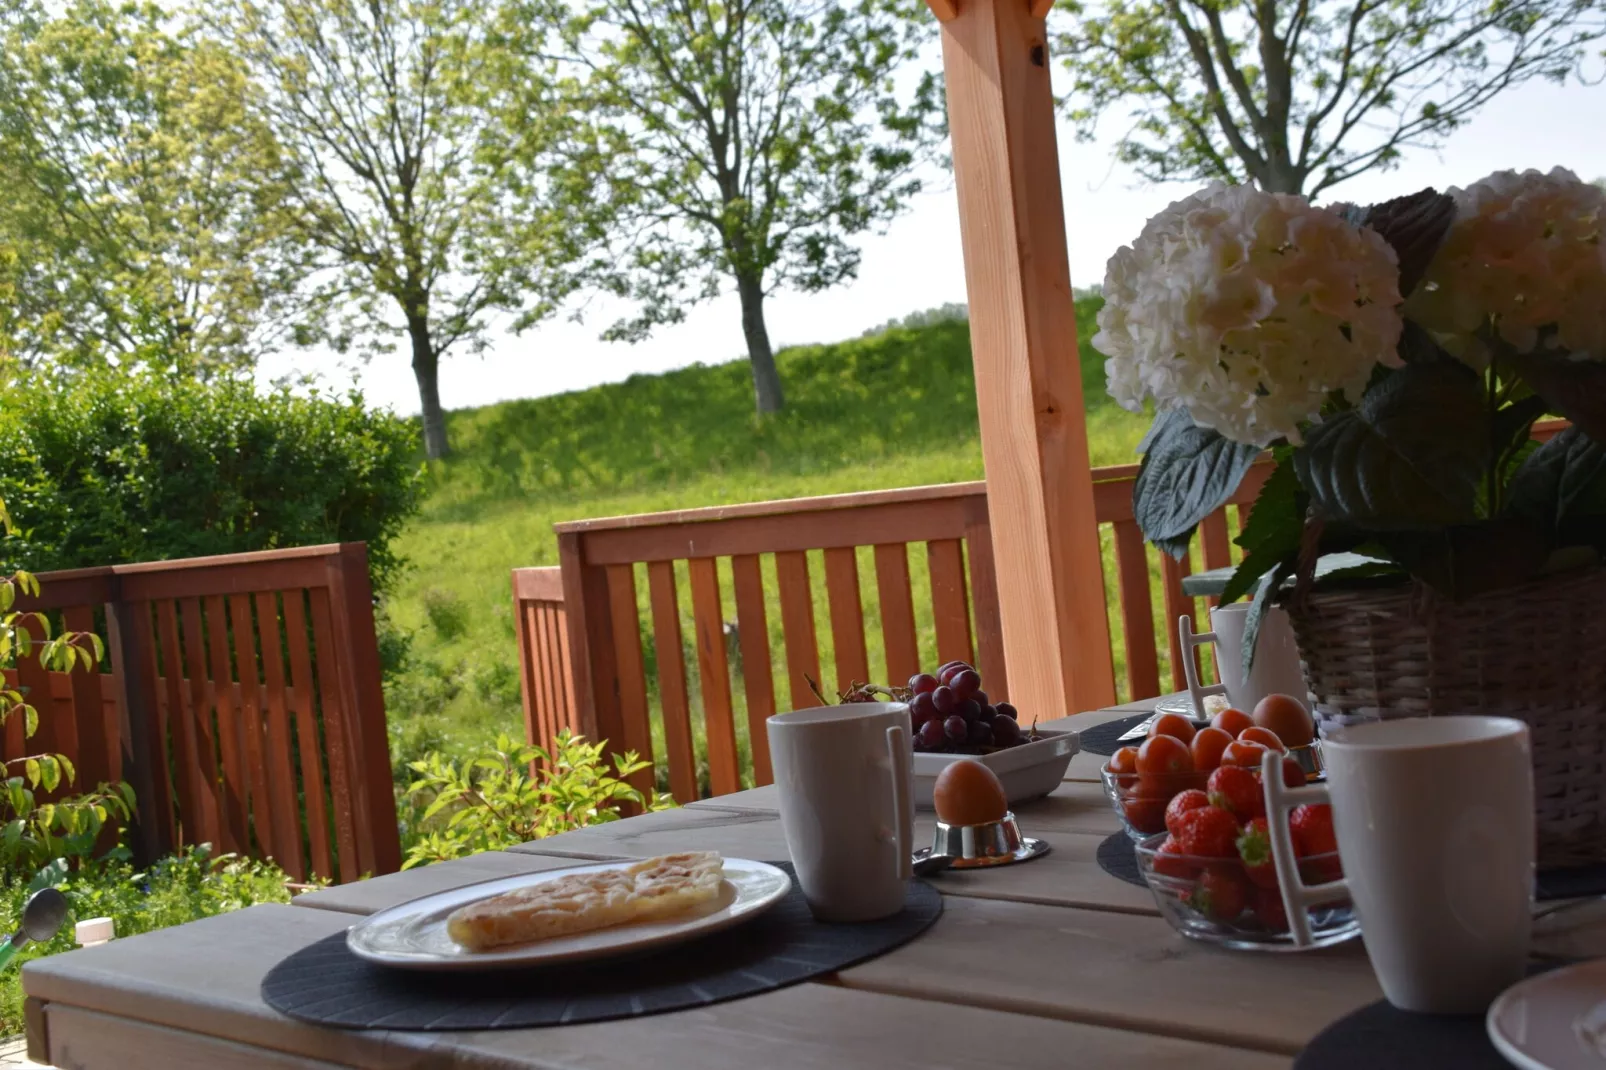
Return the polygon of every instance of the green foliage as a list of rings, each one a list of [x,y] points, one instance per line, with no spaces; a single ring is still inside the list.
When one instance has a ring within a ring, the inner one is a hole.
[[[490,750],[460,762],[435,753],[410,765],[418,776],[406,791],[416,817],[404,869],[493,850],[618,819],[618,805],[630,803],[656,811],[675,805],[666,795],[645,796],[624,779],[648,767],[634,752],[611,756],[612,774],[604,755],[606,741],[593,744],[564,730],[550,753],[502,734]]]
[[[1315,195],[1368,170],[1395,165],[1404,150],[1437,146],[1499,92],[1537,77],[1560,81],[1599,55],[1595,45],[1606,33],[1599,5],[1573,0],[1517,0],[1475,5],[1454,0],[1322,0],[1315,2],[1184,0],[1063,0],[1057,51],[1072,79],[1066,105],[1082,139],[1092,139],[1100,116],[1112,112],[1130,123],[1117,149],[1118,157],[1149,180],[1256,182],[1269,191]]]
[[[210,31],[247,67],[258,91],[249,105],[252,117],[275,131],[282,151],[269,176],[296,192],[277,206],[276,222],[325,269],[311,295],[316,316],[303,324],[302,342],[322,333],[338,350],[362,342],[369,350],[388,350],[398,336],[408,339],[423,404],[426,450],[435,458],[448,449],[437,390],[438,363],[450,350],[483,348],[490,313],[517,313],[526,324],[545,317],[574,284],[564,268],[578,255],[587,235],[554,208],[540,171],[569,113],[553,101],[551,61],[543,57],[543,15],[504,20],[492,0],[221,0],[197,8]],[[571,203],[590,204],[582,192]]]
[[[278,153],[271,132],[246,113],[250,90],[239,64],[225,51],[173,26],[173,17],[159,4],[74,0],[49,9],[25,4],[0,25],[0,275],[0,353],[9,348],[28,363],[54,356],[81,363],[110,357],[191,371],[246,364],[279,337],[300,263],[268,215],[284,190],[261,178]]]
[[[1258,448],[1231,441],[1213,430],[1196,426],[1184,410],[1172,410],[1160,415],[1143,443],[1144,457],[1134,488],[1134,517],[1150,541],[1174,557],[1181,558],[1186,552],[1197,525],[1231,496],[1260,452]]]
[[[426,615],[435,632],[444,640],[455,639],[466,632],[469,621],[469,611],[465,602],[453,591],[442,588],[431,588],[425,592],[423,602]]]
[[[150,374],[97,370],[55,381],[32,377],[0,388],[0,492],[22,532],[0,543],[0,558],[38,570],[175,558],[343,541],[366,541],[376,587],[384,589],[399,567],[390,543],[421,501],[414,430],[403,420],[365,406],[360,397],[295,396],[286,390],[259,390],[247,381],[224,380],[209,384]]]
[[[936,149],[944,132],[940,84],[933,74],[907,71],[936,26],[909,0],[726,0],[663,4],[632,0],[587,0],[564,34],[583,71],[573,107],[594,125],[575,144],[566,186],[590,197],[603,190],[613,249],[597,266],[603,285],[636,304],[637,314],[612,325],[606,336],[636,340],[661,323],[679,322],[688,306],[733,284],[739,294],[761,410],[770,411],[766,389],[779,401],[762,309],[763,296],[782,288],[819,291],[856,277],[860,256],[854,236],[886,224],[922,186],[914,172]]]
[[[288,903],[287,876],[271,863],[224,855],[213,858],[210,845],[199,845],[160,860],[147,870],[137,871],[121,856],[70,869],[63,861],[47,866],[33,880],[9,883],[0,888],[0,931],[10,932],[18,928],[22,906],[31,890],[48,885],[57,886],[69,900],[70,913],[61,931],[53,940],[26,948],[18,956],[24,961],[72,950],[74,923],[96,917],[112,917],[119,939],[263,903]],[[0,976],[0,1034],[13,1035],[23,1030],[21,971],[14,966]]]

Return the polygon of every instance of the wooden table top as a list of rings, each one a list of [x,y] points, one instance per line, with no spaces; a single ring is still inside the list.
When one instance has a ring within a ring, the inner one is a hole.
[[[934,881],[945,895],[945,914],[929,932],[900,949],[822,980],[699,1009],[606,1023],[538,1029],[445,1033],[333,1030],[297,1023],[267,1008],[259,995],[260,980],[285,955],[347,926],[358,916],[428,893],[505,875],[566,865],[577,859],[635,857],[694,848],[765,860],[787,857],[773,786],[742,792],[470,858],[300,896],[291,906],[265,905],[26,964],[24,975],[33,1058],[80,1070],[207,1067],[330,1068],[542,1068],[546,1070],[833,1070],[837,1068],[1094,1067],[1260,1070],[1282,1067],[1326,1023],[1381,996],[1361,945],[1284,956],[1230,952],[1183,939],[1159,917],[1149,893],[1104,874],[1094,859],[1098,843],[1119,827],[1097,781],[1099,756],[1077,756],[1057,792],[1017,810],[1024,831],[1053,845],[1042,860],[982,873],[944,874]],[[1138,704],[1066,718],[1061,724],[1081,729],[1144,708]],[[923,814],[918,833],[930,836],[932,817]]]

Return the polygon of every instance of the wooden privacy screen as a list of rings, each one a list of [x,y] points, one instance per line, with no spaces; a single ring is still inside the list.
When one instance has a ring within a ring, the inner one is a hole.
[[[108,673],[45,673],[33,658],[18,665],[18,677],[41,714],[38,734],[24,742],[18,717],[6,724],[3,757],[53,751],[68,754],[79,768],[77,787],[120,778],[134,785],[139,805],[135,848],[148,860],[181,845],[210,842],[219,850],[272,858],[298,881],[310,875],[343,881],[399,869],[399,847],[366,547],[352,543],[40,574],[41,596],[19,600],[19,609],[51,611],[69,629],[99,632],[107,642]]]

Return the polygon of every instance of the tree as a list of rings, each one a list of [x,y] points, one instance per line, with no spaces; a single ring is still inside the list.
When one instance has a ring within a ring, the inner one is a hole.
[[[567,36],[570,51],[582,64],[583,111],[595,119],[587,140],[575,146],[576,189],[592,189],[591,174],[602,174],[607,215],[615,221],[615,254],[602,275],[606,289],[635,303],[635,315],[610,326],[605,337],[636,341],[658,324],[680,321],[688,303],[717,295],[727,280],[736,285],[759,413],[776,412],[785,401],[764,317],[764,297],[782,287],[818,291],[855,277],[860,255],[852,236],[888,222],[922,186],[914,172],[943,134],[939,84],[932,75],[906,76],[904,70],[931,31],[932,21],[896,7],[901,0],[599,0],[570,23]]]
[[[501,21],[491,0],[221,0],[202,15],[248,66],[260,87],[257,116],[275,131],[285,149],[281,179],[291,192],[281,207],[287,229],[319,257],[323,272],[315,296],[331,318],[328,339],[342,352],[360,338],[370,351],[384,351],[398,334],[407,337],[420,396],[426,453],[436,459],[449,451],[439,392],[439,362],[456,347],[482,351],[492,312],[522,312],[522,323],[542,318],[573,284],[562,268],[576,257],[578,235],[547,207],[537,166],[562,114],[548,97],[549,82],[529,37],[540,29]],[[507,126],[514,117],[521,124],[518,156]]]
[[[1091,138],[1100,115],[1115,108],[1130,109],[1132,124],[1120,142],[1117,157],[1151,180],[1254,181],[1267,190],[1313,196],[1370,169],[1391,167],[1407,149],[1433,148],[1501,91],[1537,77],[1560,81],[1579,71],[1605,32],[1599,0],[1146,0],[1072,0],[1061,5],[1071,23],[1057,38],[1073,81],[1067,104],[1082,138]]]
[[[186,371],[238,367],[277,340],[289,322],[299,270],[293,251],[264,219],[280,191],[255,177],[273,165],[276,150],[271,133],[246,113],[247,82],[239,65],[217,46],[170,27],[171,17],[156,5],[120,5],[101,0],[74,0],[55,19],[25,7],[0,20],[0,253],[0,346],[30,365],[43,359],[151,361]]]

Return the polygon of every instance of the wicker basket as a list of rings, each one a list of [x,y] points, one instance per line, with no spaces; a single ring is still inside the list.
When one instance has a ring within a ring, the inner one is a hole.
[[[1289,609],[1318,715],[1324,719],[1366,719],[1477,713],[1515,717],[1530,725],[1534,759],[1539,863],[1543,868],[1606,862],[1606,568],[1596,567],[1562,574],[1458,602],[1442,599],[1420,585],[1314,592]]]

